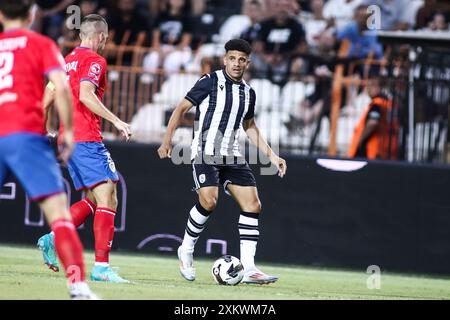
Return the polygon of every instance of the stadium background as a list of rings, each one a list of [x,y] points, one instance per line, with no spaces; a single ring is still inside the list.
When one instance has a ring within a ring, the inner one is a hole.
[[[450,202],[448,194],[450,180],[449,123],[449,31],[435,31],[434,16],[441,11],[448,22],[449,4],[445,1],[410,1],[411,24],[398,26],[402,33],[380,35],[378,41],[383,47],[382,57],[376,57],[373,52],[363,57],[350,55],[345,41],[336,41],[327,46],[329,28],[327,19],[313,14],[319,1],[256,1],[264,4],[264,19],[277,11],[277,6],[290,6],[289,14],[303,25],[306,37],[320,39],[288,53],[290,61],[300,61],[302,67],[277,74],[251,70],[245,76],[257,93],[256,120],[268,140],[288,161],[288,174],[282,181],[274,176],[259,175],[260,165],[254,165],[263,207],[261,222],[262,235],[256,256],[260,261],[323,267],[350,268],[364,272],[369,265],[378,265],[383,270],[448,275],[450,268]],[[51,10],[59,1],[42,1],[33,28],[54,38],[65,54],[77,45],[76,32],[65,27],[66,6],[79,4],[84,15],[91,10],[104,14],[110,24],[110,40],[104,53],[109,63],[106,105],[123,120],[132,123],[134,137],[131,143],[122,142],[110,124],[103,123],[104,137],[121,176],[117,222],[114,251],[135,251],[172,256],[183,234],[187,211],[195,200],[190,165],[174,165],[157,159],[156,149],[162,137],[171,111],[201,74],[218,68],[224,42],[251,25],[243,1],[192,1],[186,3],[192,39],[189,44],[190,58],[176,70],[151,69],[144,61],[155,49],[152,45],[152,25],[164,11],[165,1],[120,0],[116,1],[62,1],[63,11]],[[357,159],[353,162],[346,157],[353,129],[370,99],[365,92],[366,81],[375,71],[383,80],[383,90],[391,96],[399,129],[396,133],[399,143],[395,153],[378,160]],[[23,191],[12,179],[4,187],[0,196],[0,243],[33,245],[38,237],[48,230],[38,209],[26,199]],[[214,217],[200,239],[196,253],[201,257],[214,258],[226,252],[238,256],[237,205],[222,193]],[[187,115],[184,126],[177,131],[173,143],[188,146],[192,136],[192,118]],[[304,120],[309,110],[304,101],[316,102],[321,97],[325,106],[309,121]],[[86,248],[94,247],[90,223],[79,230]],[[234,16],[242,30],[236,30],[225,23]],[[70,180],[65,172],[73,202],[81,197],[70,186]],[[317,68],[326,65],[329,72],[318,77]],[[317,56],[327,59],[316,62]]]

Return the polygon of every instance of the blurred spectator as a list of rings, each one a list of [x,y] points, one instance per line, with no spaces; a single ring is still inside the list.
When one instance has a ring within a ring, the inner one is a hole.
[[[327,21],[323,14],[324,4],[324,0],[310,0],[311,13],[302,16],[302,20],[301,21],[305,29],[307,45],[308,45],[309,53],[317,54],[319,43],[319,38],[321,33],[330,25],[331,21]]]
[[[299,70],[291,69],[295,65],[292,58],[296,54],[306,51],[305,35],[303,27],[292,15],[293,1],[289,0],[270,0],[269,5],[269,11],[275,13],[273,17],[261,22],[261,28],[258,36],[258,40],[254,43],[254,53],[252,59],[252,74],[257,77],[269,78],[274,83],[282,85],[286,83],[291,72],[296,72]]]
[[[86,16],[87,15],[96,13],[104,17],[106,17],[107,16],[109,4],[107,0],[77,0],[77,2],[76,2],[80,7],[82,17]]]
[[[433,15],[432,19],[428,23],[427,29],[426,27],[425,30],[436,31],[449,31],[449,27],[444,14],[439,12],[438,12]]]
[[[354,21],[352,22],[342,29],[337,31],[336,38],[340,41],[344,39],[350,40],[351,44],[349,55],[350,58],[364,59],[368,57],[370,53],[373,53],[376,59],[381,59],[383,55],[382,45],[377,41],[376,32],[375,30],[368,30],[366,22],[368,18],[367,6],[361,5],[355,9]]]
[[[228,18],[220,28],[219,37],[219,43],[224,44],[229,40],[239,37],[244,31],[253,26],[259,22],[263,20],[266,12],[262,0],[243,0],[242,9],[241,14],[237,15],[233,15]]]
[[[450,2],[447,0],[424,0],[423,4],[418,10],[416,18],[416,28],[418,29],[429,28],[429,23],[433,18],[436,13],[442,13],[445,17],[448,22],[450,15]]]
[[[363,0],[328,0],[324,5],[323,14],[326,19],[333,19],[335,23],[334,26],[339,29],[341,29],[352,21],[354,14],[355,9],[361,4]]]
[[[379,78],[368,79],[367,88],[367,92],[371,99],[371,101],[362,115],[354,131],[350,145],[348,155],[352,158],[357,157],[371,159],[396,159],[397,155],[397,145],[398,123],[392,107],[392,100],[382,93],[381,86]]]
[[[381,15],[380,19],[381,25],[381,29],[386,31],[391,30],[407,30],[413,27],[415,23],[415,16],[412,15],[410,9],[410,0],[364,0],[363,3],[368,6],[375,5],[379,7]]]
[[[144,69],[149,72],[153,73],[162,67],[167,74],[178,72],[192,59],[192,54],[190,46],[192,37],[191,30],[191,24],[189,20],[189,16],[185,9],[188,4],[185,0],[170,0],[168,3],[168,9],[160,14],[153,27],[153,38],[152,47],[155,51],[148,54],[144,59]]]
[[[114,34],[113,40],[115,44],[123,44],[130,45],[135,44],[139,33],[143,31],[147,33],[150,28],[149,23],[149,15],[147,12],[139,10],[137,5],[136,0],[117,0],[115,8],[108,13],[107,19],[110,29]],[[150,46],[150,37],[146,37],[144,45]],[[127,33],[129,38],[123,38]]]
[[[327,33],[323,33],[319,39],[318,54],[308,56],[307,63],[307,72],[308,76],[304,78],[315,83],[314,91],[306,96],[304,100],[293,111],[288,121],[284,123],[290,133],[301,133],[303,128],[316,123],[316,127],[310,141],[310,149],[314,147],[316,136],[320,132],[321,124],[321,119],[329,116],[331,108],[331,87],[334,69],[336,64],[336,54],[332,45],[333,41],[332,36]]]
[[[62,33],[62,28],[65,20],[66,10],[68,6],[75,4],[75,0],[64,0],[62,1],[39,1],[32,26],[32,29],[38,32],[43,33],[47,35],[56,41]]]
[[[260,31],[261,27],[260,23],[264,18],[267,13],[265,4],[265,0],[254,0],[249,2],[249,15],[251,23],[249,27],[242,31],[239,38],[246,40],[252,45],[258,39],[258,35]]]
[[[222,23],[228,17],[235,14],[239,14],[240,11],[242,6],[242,1],[244,0],[229,0],[225,1],[221,0],[200,0],[205,2],[205,11],[212,12],[216,13],[222,17]],[[193,0],[193,2],[194,2],[199,0]]]

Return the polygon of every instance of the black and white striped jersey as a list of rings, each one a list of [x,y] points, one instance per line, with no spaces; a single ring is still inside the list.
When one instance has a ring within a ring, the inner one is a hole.
[[[254,117],[255,101],[256,100],[255,91],[243,80],[239,82],[235,81],[228,76],[224,70],[220,70],[209,74],[203,75],[194,86],[187,94],[185,98],[197,106],[194,129],[194,136],[191,148],[191,159],[194,159],[199,153],[210,156],[230,156],[241,157],[242,155],[239,149],[239,134],[243,121]]]

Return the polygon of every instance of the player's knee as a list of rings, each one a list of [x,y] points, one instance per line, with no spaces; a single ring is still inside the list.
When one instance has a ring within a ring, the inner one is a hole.
[[[118,201],[117,202],[117,198],[115,196],[111,196],[109,197],[105,197],[101,199],[96,199],[97,201],[97,207],[105,207],[114,210],[116,210]]]
[[[262,209],[262,205],[260,201],[257,199],[253,201],[248,203],[246,206],[245,211],[248,212],[256,213],[260,213]]]
[[[213,195],[209,195],[200,198],[200,203],[204,209],[209,210],[207,211],[212,211],[216,208],[218,197],[217,197]]]

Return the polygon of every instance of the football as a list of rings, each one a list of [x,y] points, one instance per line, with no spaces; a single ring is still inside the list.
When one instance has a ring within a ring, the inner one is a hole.
[[[237,285],[242,281],[244,274],[243,266],[239,259],[230,255],[226,255],[221,257],[215,261],[212,267],[212,274],[215,282],[221,285]]]

